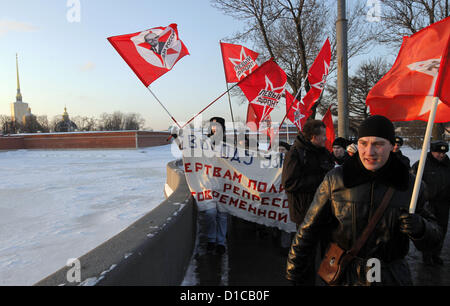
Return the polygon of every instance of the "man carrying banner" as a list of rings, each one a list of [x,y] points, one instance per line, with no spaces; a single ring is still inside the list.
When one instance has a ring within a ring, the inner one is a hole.
[[[302,284],[309,276],[307,272],[310,258],[320,234],[324,231],[329,235],[330,241],[345,251],[353,250],[355,245],[380,205],[387,190],[393,191],[387,206],[375,226],[375,230],[368,237],[344,269],[338,285],[412,285],[411,274],[405,258],[409,249],[409,239],[420,250],[435,248],[439,244],[441,237],[441,231],[429,209],[429,203],[424,199],[423,187],[419,195],[416,212],[411,214],[408,211],[414,185],[414,178],[406,166],[391,154],[395,140],[394,126],[390,120],[382,116],[371,116],[362,122],[358,131],[358,153],[351,157],[343,166],[335,168],[327,174],[318,189],[308,212],[295,237],[288,256],[287,277],[291,282]],[[373,263],[377,266],[372,270]]]
[[[306,213],[312,201],[317,188],[322,181],[326,173],[334,167],[334,162],[330,153],[325,147],[326,135],[326,131],[325,124],[319,120],[308,120],[303,128],[303,131],[298,133],[296,140],[287,154],[283,165],[282,182],[288,198],[290,219],[299,226],[302,223]],[[314,285],[315,281],[315,271],[314,267],[315,253],[313,253],[307,258],[308,270],[303,283],[304,285]]]
[[[430,152],[427,154],[425,166],[422,180],[427,184],[428,198],[430,205],[439,225],[442,227],[442,240],[440,244],[436,249],[423,252],[423,262],[428,265],[436,264],[439,265],[443,265],[443,261],[440,256],[448,226],[450,203],[450,160],[446,153],[449,151],[449,144],[443,141],[436,141],[431,144]],[[417,172],[419,161],[413,165],[412,170],[415,175]]]

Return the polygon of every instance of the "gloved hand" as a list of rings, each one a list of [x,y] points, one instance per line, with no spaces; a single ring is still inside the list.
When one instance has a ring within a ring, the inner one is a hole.
[[[180,135],[182,135],[182,130],[181,130],[176,126],[172,126],[169,128],[169,132],[174,139],[178,137]]]
[[[408,235],[412,238],[419,238],[423,236],[425,229],[425,225],[423,220],[421,216],[417,214],[410,214],[407,210],[403,210],[400,215],[399,217],[400,225],[400,231]]]

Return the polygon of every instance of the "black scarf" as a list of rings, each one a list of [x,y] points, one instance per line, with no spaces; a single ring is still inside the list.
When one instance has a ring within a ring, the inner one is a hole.
[[[407,190],[409,186],[409,169],[391,152],[388,160],[385,165],[376,171],[368,171],[363,165],[358,154],[356,154],[347,160],[343,165],[343,178],[345,187],[349,188],[373,181],[377,181],[386,185],[402,191]]]

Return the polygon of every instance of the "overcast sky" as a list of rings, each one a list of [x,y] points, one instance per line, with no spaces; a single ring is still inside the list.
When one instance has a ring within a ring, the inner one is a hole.
[[[19,54],[20,85],[24,103],[29,103],[34,115],[47,115],[49,120],[63,112],[66,105],[70,116],[82,116],[97,117],[104,112],[111,113],[115,111],[140,113],[146,120],[146,127],[164,131],[172,122],[162,108],[106,39],[110,36],[132,33],[177,22],[179,34],[191,54],[181,59],[172,70],[154,82],[151,86],[154,93],[179,122],[186,121],[226,90],[219,42],[242,28],[242,24],[212,7],[208,0],[167,0],[163,1],[135,0],[128,1],[116,0],[80,0],[80,21],[71,22],[67,14],[74,11],[73,0],[0,0],[0,114],[10,115],[10,103],[15,101],[16,83],[15,53]],[[231,121],[228,99],[226,95],[204,113],[204,119],[220,115]],[[246,118],[246,106],[240,106],[236,100],[232,104],[235,117]],[[280,122],[284,114],[282,108],[273,111],[272,120]]]

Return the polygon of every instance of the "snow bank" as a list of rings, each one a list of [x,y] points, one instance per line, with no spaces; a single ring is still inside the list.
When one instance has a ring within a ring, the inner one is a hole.
[[[166,177],[166,164],[175,158],[171,155],[170,145],[134,150],[88,150],[36,151],[25,150],[0,152],[0,171],[3,175],[3,182],[0,188],[0,285],[31,285],[65,265],[68,259],[79,257],[115,235],[158,205],[165,199],[163,193]]]

